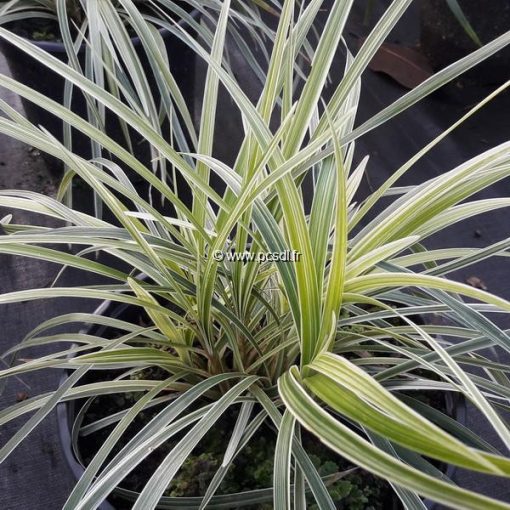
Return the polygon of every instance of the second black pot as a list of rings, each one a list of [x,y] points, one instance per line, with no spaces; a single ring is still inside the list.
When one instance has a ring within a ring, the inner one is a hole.
[[[18,81],[60,104],[63,104],[65,81],[62,77],[12,44],[0,38],[0,50],[4,55],[13,77]],[[183,95],[192,116],[195,76],[195,53],[188,46],[169,31],[160,30],[169,56],[170,69]],[[28,120],[36,126],[42,126],[63,143],[63,129],[62,120],[22,97],[22,103]],[[137,37],[133,37],[132,42],[136,50],[156,99],[159,95],[150,65],[143,49],[141,40]],[[36,46],[63,62],[67,62],[67,55],[63,42],[31,41]],[[89,139],[73,128],[72,133],[74,153],[86,159],[92,158]],[[150,163],[150,147],[137,134],[131,133],[132,137],[134,156],[148,166]],[[106,115],[106,134],[125,147],[124,137],[116,115]],[[87,105],[83,94],[74,87],[71,110],[83,118],[87,119]],[[62,170],[62,164],[52,157],[47,155],[47,161],[53,170]],[[78,54],[81,65],[85,64],[85,48],[83,45]],[[198,11],[194,11],[190,14],[196,19],[199,15]],[[184,21],[180,25],[189,30],[189,26]]]
[[[476,50],[477,46],[454,15],[448,6],[446,0],[422,0],[420,16],[421,35],[420,40],[421,49],[435,70],[439,70]],[[510,2],[506,0],[463,0],[458,3],[482,44],[486,44],[510,29]],[[462,76],[460,80],[460,87],[472,83],[479,85],[492,85],[502,83],[510,78],[510,48],[505,48],[477,66],[471,71]]]

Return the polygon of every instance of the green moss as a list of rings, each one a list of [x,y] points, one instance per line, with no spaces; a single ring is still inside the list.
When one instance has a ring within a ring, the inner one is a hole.
[[[191,456],[186,459],[180,471],[180,476],[174,480],[170,489],[168,490],[166,495],[176,497],[183,496],[187,496],[205,493],[208,486],[219,466],[219,460],[211,453],[204,453],[197,456]]]
[[[275,443],[272,431],[266,430],[268,434],[257,434],[235,459],[219,489],[218,494],[227,494],[265,488],[272,486]],[[170,485],[165,495],[170,496],[194,496],[203,495],[222,461],[227,439],[223,434],[224,427],[215,427],[204,439],[201,449],[207,449],[207,453],[199,452],[188,457],[181,469]],[[361,470],[357,470],[331,483],[328,489],[338,509],[353,510],[383,510],[388,499],[389,486],[384,482]],[[349,468],[348,463],[308,436],[303,443],[320,475],[324,477],[337,474]],[[243,510],[272,510],[272,503],[262,503],[243,508]],[[315,503],[312,494],[307,494],[307,507],[311,510],[321,510]]]

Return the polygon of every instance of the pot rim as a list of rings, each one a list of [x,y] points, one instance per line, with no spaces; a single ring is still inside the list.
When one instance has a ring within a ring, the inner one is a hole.
[[[63,42],[36,40],[28,38],[23,38],[38,47],[52,54],[56,54],[67,53]],[[189,14],[196,20],[200,15],[200,11],[197,9],[193,9]],[[159,28],[158,31],[163,37],[167,37],[172,33],[163,28]],[[132,42],[135,46],[140,45],[141,41],[139,36],[130,37]],[[182,27],[189,26],[186,21],[181,19],[177,24]],[[78,54],[83,53],[86,47],[83,42],[78,50]]]
[[[72,401],[70,402],[62,402],[56,405],[57,423],[59,440],[63,453],[64,457],[76,480],[80,479],[85,470],[81,463],[76,458],[72,449],[71,427],[70,416],[71,408],[69,404],[75,403]],[[103,315],[112,303],[111,301],[104,301],[93,312],[94,315]],[[116,510],[106,499],[98,506],[99,510]],[[69,377],[65,369],[60,379],[60,386]],[[82,328],[80,331],[81,333],[89,328]]]

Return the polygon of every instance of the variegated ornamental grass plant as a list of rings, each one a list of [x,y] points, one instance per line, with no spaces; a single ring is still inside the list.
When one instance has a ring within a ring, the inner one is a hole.
[[[180,35],[208,65],[199,130],[185,122],[170,140],[157,130],[153,111],[134,99],[128,82],[119,81],[122,101],[77,71],[1,28],[0,35],[47,65],[143,135],[171,171],[159,176],[92,125],[5,75],[0,77],[0,86],[28,98],[82,131],[119,161],[81,159],[1,102],[0,131],[56,156],[91,187],[116,219],[111,223],[72,209],[52,198],[25,191],[1,190],[0,205],[13,211],[2,223],[7,235],[0,237],[0,252],[46,260],[108,277],[104,285],[38,288],[0,295],[0,304],[59,297],[79,297],[129,304],[147,311],[149,326],[80,313],[53,318],[38,326],[6,354],[17,355],[30,345],[55,344],[55,354],[13,365],[0,373],[4,378],[50,367],[72,371],[65,383],[53,393],[36,396],[0,411],[1,424],[32,412],[23,427],[0,448],[3,461],[60,402],[106,394],[139,391],[144,395],[130,408],[110,418],[114,428],[69,497],[64,509],[93,509],[153,450],[176,437],[175,445],[136,499],[134,510],[157,508],[160,499],[165,508],[216,508],[220,484],[240,452],[265,422],[277,431],[272,493],[274,509],[305,508],[308,493],[322,510],[336,507],[300,439],[304,428],[339,455],[390,482],[405,508],[424,509],[423,496],[458,509],[506,509],[510,505],[458,487],[437,473],[430,459],[503,478],[510,477],[510,459],[455,421],[408,395],[419,390],[459,393],[483,413],[507,449],[510,445],[510,431],[500,412],[508,408],[509,386],[505,367],[483,356],[482,349],[493,346],[509,352],[510,338],[487,317],[488,312],[510,312],[509,301],[447,278],[450,272],[509,249],[508,239],[484,249],[425,250],[422,244],[434,232],[487,210],[510,205],[510,199],[468,200],[480,190],[505,178],[510,173],[510,142],[504,143],[413,188],[397,188],[398,180],[450,132],[509,84],[502,86],[392,174],[389,180],[360,203],[356,197],[365,169],[377,161],[354,164],[355,140],[510,43],[508,32],[425,82],[355,128],[362,76],[370,60],[412,1],[394,0],[355,56],[346,49],[342,35],[353,1],[334,1],[318,40],[312,35],[322,1],[284,3],[258,103],[249,102],[225,57],[225,35],[232,20],[229,0],[222,3],[211,45],[197,42],[162,14],[159,25]],[[224,460],[202,498],[162,498],[165,490],[191,452],[220,417],[233,408],[238,419],[227,436]],[[244,138],[232,168],[212,156],[220,83],[242,113]],[[180,109],[160,46],[132,0],[120,0],[163,85],[168,84],[168,105]],[[297,262],[242,263],[211,256],[223,252],[280,252],[294,249],[302,255]],[[97,2],[102,20],[120,54],[136,58],[114,14],[112,1]],[[162,397],[165,405],[112,459],[108,456],[137,414]],[[78,321],[87,325],[111,324],[124,333],[113,340],[85,334],[48,333],[53,328]],[[145,201],[126,177],[123,167],[138,174],[177,211],[173,217],[161,215],[158,201]],[[335,52],[341,46],[346,54],[345,72],[327,104],[321,98]],[[60,219],[59,228],[16,224],[16,209]],[[78,385],[81,378],[94,367],[125,370],[110,381]],[[168,178],[179,173],[195,191],[190,208],[179,199],[179,188]],[[307,173],[313,173],[313,203],[309,213],[304,209],[302,183]],[[160,381],[144,378],[146,368],[157,366],[167,375]],[[229,497],[234,508],[254,499],[247,491]],[[369,213],[388,195],[392,201],[369,222]],[[221,194],[209,182],[213,173],[227,185]],[[122,267],[90,255],[98,253],[123,261]],[[431,321],[432,313],[445,317],[444,326]],[[138,80],[137,66],[130,66],[130,80]],[[71,179],[66,177],[59,192],[62,196]],[[72,340],[74,346],[62,349],[62,342]],[[471,366],[483,371],[473,376]],[[70,243],[78,251],[65,251]]]

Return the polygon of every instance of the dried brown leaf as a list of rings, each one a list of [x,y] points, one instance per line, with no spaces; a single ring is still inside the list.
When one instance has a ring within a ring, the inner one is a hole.
[[[425,56],[415,49],[392,43],[384,43],[375,54],[368,67],[373,71],[383,73],[389,76],[406,88],[411,89],[416,87],[433,75],[433,71]]]

